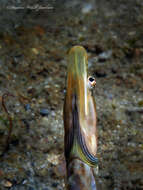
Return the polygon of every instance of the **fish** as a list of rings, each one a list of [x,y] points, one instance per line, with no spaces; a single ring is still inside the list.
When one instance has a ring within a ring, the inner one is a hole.
[[[97,145],[98,138],[97,131],[97,119],[95,98],[93,96],[93,89],[96,84],[95,78],[87,75],[88,63],[88,59],[86,51],[83,46],[74,46],[69,50],[68,58],[66,92],[64,103],[63,113],[64,127],[64,151],[66,163],[66,173],[67,171],[66,180],[66,186],[67,190],[97,190],[96,179],[96,174],[98,170]]]

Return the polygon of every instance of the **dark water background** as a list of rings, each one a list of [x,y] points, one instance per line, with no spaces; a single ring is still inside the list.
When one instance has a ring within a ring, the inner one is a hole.
[[[68,1],[60,0],[30,1],[8,1],[0,0],[0,101],[2,95],[8,91],[16,97],[6,97],[6,104],[13,121],[13,128],[9,150],[4,155],[0,157],[0,190],[60,190],[65,189],[64,180],[65,175],[63,149],[64,145],[63,140],[64,133],[63,129],[62,110],[65,91],[66,68],[67,66],[67,52],[74,45],[80,45],[84,46],[88,53],[89,59],[89,74],[95,76],[97,84],[95,91],[95,97],[97,106],[99,139],[98,148],[99,168],[99,183],[105,184],[105,189],[122,190],[139,190],[143,189],[143,93],[143,0],[118,0],[82,1],[78,0]],[[0,153],[3,151],[8,132],[9,122],[6,114],[1,105],[0,110]]]

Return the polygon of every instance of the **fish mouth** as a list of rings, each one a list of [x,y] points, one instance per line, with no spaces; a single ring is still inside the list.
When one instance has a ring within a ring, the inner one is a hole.
[[[84,76],[87,72],[87,54],[84,48],[80,46],[76,46],[72,48],[69,53],[69,58],[68,71],[72,72],[71,71],[76,75],[74,76]]]

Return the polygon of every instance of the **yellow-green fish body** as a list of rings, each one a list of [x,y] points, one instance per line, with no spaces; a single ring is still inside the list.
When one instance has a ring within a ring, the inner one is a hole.
[[[65,139],[65,155],[67,167],[67,188],[70,190],[95,190],[96,188],[94,175],[93,171],[97,164],[96,151],[97,153],[97,140],[96,117],[96,107],[94,99],[92,96],[91,91],[89,85],[89,79],[87,76],[87,56],[86,52],[84,48],[80,46],[76,46],[71,49],[69,53],[67,83],[67,89],[64,106],[64,117]]]

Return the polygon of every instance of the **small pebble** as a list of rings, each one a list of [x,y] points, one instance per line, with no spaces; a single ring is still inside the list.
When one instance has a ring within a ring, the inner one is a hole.
[[[43,116],[45,116],[49,114],[49,110],[48,109],[44,109],[44,108],[40,110],[40,114]]]
[[[92,7],[93,5],[89,3],[86,3],[83,7],[82,9],[82,13],[85,14],[89,13],[92,9]]]
[[[51,116],[56,116],[55,112],[53,111],[51,111]]]
[[[5,181],[4,183],[4,187],[9,187],[7,188],[12,187],[12,183],[9,181]]]
[[[111,58],[112,54],[112,50],[110,50],[100,53],[98,57],[99,57],[99,60],[106,60],[110,58]]]
[[[25,178],[22,183],[22,184],[26,184],[27,182],[27,180]]]
[[[37,55],[38,53],[39,55],[39,52],[37,48],[33,48],[31,49],[33,53]]]
[[[31,109],[30,104],[26,104],[25,107],[26,112],[27,111]]]
[[[38,102],[40,104],[44,102],[46,100],[44,99],[39,99]]]
[[[57,187],[58,185],[57,181],[56,183],[55,181],[52,185],[52,187]]]

